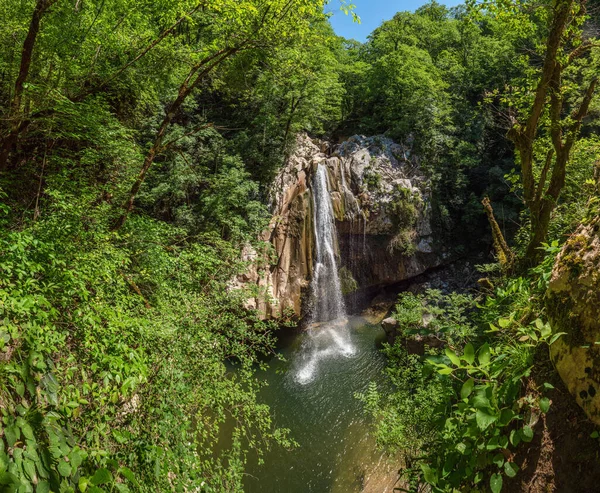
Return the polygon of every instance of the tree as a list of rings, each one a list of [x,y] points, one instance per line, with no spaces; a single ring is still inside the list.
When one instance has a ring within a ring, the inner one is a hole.
[[[266,2],[259,0],[220,0],[205,7],[200,14],[211,19],[210,29],[207,37],[200,37],[196,51],[200,56],[194,53],[190,69],[180,85],[175,99],[168,105],[163,119],[155,134],[154,140],[145,157],[143,164],[123,206],[123,211],[113,227],[116,231],[123,226],[132,210],[137,195],[156,156],[162,152],[168,144],[164,142],[169,127],[190,94],[218,67],[241,51],[260,49],[270,49],[287,41],[303,37],[309,30],[312,22],[318,17],[322,16],[323,0],[273,0]]]
[[[593,41],[584,39],[582,25],[586,18],[585,2],[570,0],[553,0],[549,6],[548,19],[548,28],[543,46],[543,64],[535,73],[533,80],[526,81],[536,89],[529,93],[526,89],[522,107],[510,115],[512,125],[507,135],[515,146],[520,164],[524,203],[529,211],[531,223],[530,239],[525,252],[526,262],[530,264],[537,262],[541,255],[540,247],[547,237],[551,218],[565,183],[568,162],[573,146],[577,141],[583,120],[588,113],[597,83],[596,75],[579,71],[580,83],[576,85],[567,83],[565,76],[568,69],[576,68],[576,62],[595,46]]]
[[[58,0],[38,0],[33,11],[27,35],[23,44],[18,74],[15,83],[13,96],[10,104],[8,116],[10,131],[4,140],[0,149],[0,171],[4,169],[8,161],[9,153],[16,143],[20,127],[21,120],[20,115],[22,108],[22,102],[25,83],[29,75],[32,60],[33,52],[40,29],[41,20],[51,7]]]

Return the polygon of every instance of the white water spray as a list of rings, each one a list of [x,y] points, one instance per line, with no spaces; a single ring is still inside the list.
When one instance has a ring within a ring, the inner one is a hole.
[[[315,252],[315,261],[311,292],[312,311],[310,317],[309,333],[295,373],[297,383],[306,384],[315,379],[321,361],[327,358],[350,357],[355,354],[355,349],[351,341],[338,271],[336,255],[337,235],[332,207],[328,189],[328,179],[326,166],[318,165],[313,183]]]

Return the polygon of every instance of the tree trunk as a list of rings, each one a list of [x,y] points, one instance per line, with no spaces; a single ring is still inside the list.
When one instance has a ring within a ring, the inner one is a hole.
[[[146,156],[142,167],[130,191],[129,196],[123,206],[124,210],[113,226],[113,230],[119,230],[125,223],[129,215],[133,209],[135,199],[145,179],[147,174],[157,155],[164,151],[163,141],[167,131],[173,119],[186,99],[193,90],[207,74],[211,72],[214,68],[241,49],[240,46],[232,48],[224,49],[203,60],[192,68],[185,80],[180,87],[177,98],[170,106],[157,132],[154,142]],[[199,74],[198,71],[204,67],[206,67]]]
[[[526,251],[526,262],[534,266],[540,259],[543,253],[540,248],[547,239],[552,213],[556,207],[566,180],[566,170],[572,148],[575,143],[579,133],[583,119],[587,115],[597,84],[597,80],[593,79],[588,86],[582,102],[578,109],[571,116],[573,122],[567,129],[567,135],[564,139],[560,120],[563,103],[561,98],[557,95],[561,85],[555,88],[552,96],[551,107],[553,151],[549,152],[540,179],[535,199],[529,206],[532,224],[532,235]],[[544,190],[548,172],[553,154],[556,155],[548,188]],[[559,82],[560,70],[557,65],[557,82]]]
[[[28,32],[23,45],[19,73],[16,79],[13,98],[10,106],[8,118],[10,127],[8,135],[2,139],[0,146],[0,171],[4,171],[8,166],[11,153],[16,146],[20,127],[22,97],[24,89],[24,85],[28,77],[36,40],[40,30],[41,19],[51,6],[59,0],[38,0],[33,12]]]
[[[485,197],[482,202],[491,227],[494,247],[499,261],[503,268],[510,269],[514,262],[514,255],[512,251],[508,246],[506,242],[499,226],[495,218],[494,212],[488,197]]]

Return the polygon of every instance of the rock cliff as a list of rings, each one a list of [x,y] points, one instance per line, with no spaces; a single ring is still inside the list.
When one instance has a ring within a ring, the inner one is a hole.
[[[550,346],[551,357],[562,379],[579,404],[595,423],[600,425],[600,216],[597,216],[586,224],[582,224],[565,244],[555,263],[549,288],[549,310],[554,330],[567,333]]]
[[[441,258],[436,249],[431,226],[430,190],[416,157],[412,156],[409,147],[397,144],[382,136],[371,137],[355,136],[337,146],[299,135],[295,150],[275,179],[271,194],[271,206],[273,217],[265,237],[273,246],[276,260],[266,268],[256,270],[246,278],[260,287],[260,293],[250,304],[268,315],[280,315],[289,309],[298,316],[302,315],[303,299],[312,276],[314,243],[313,204],[311,185],[314,172],[319,164],[327,167],[329,193],[336,219],[340,273],[344,294],[369,288],[393,284],[420,274],[429,268],[440,263]]]

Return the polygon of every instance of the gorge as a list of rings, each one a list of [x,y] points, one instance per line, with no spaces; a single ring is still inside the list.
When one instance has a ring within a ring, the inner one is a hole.
[[[597,493],[600,482],[600,135],[600,15],[592,0],[451,1],[415,0],[408,12],[385,0],[4,0],[0,2],[0,490],[15,493],[390,493],[394,491],[449,493]],[[349,19],[359,40],[340,37],[339,18]]]

